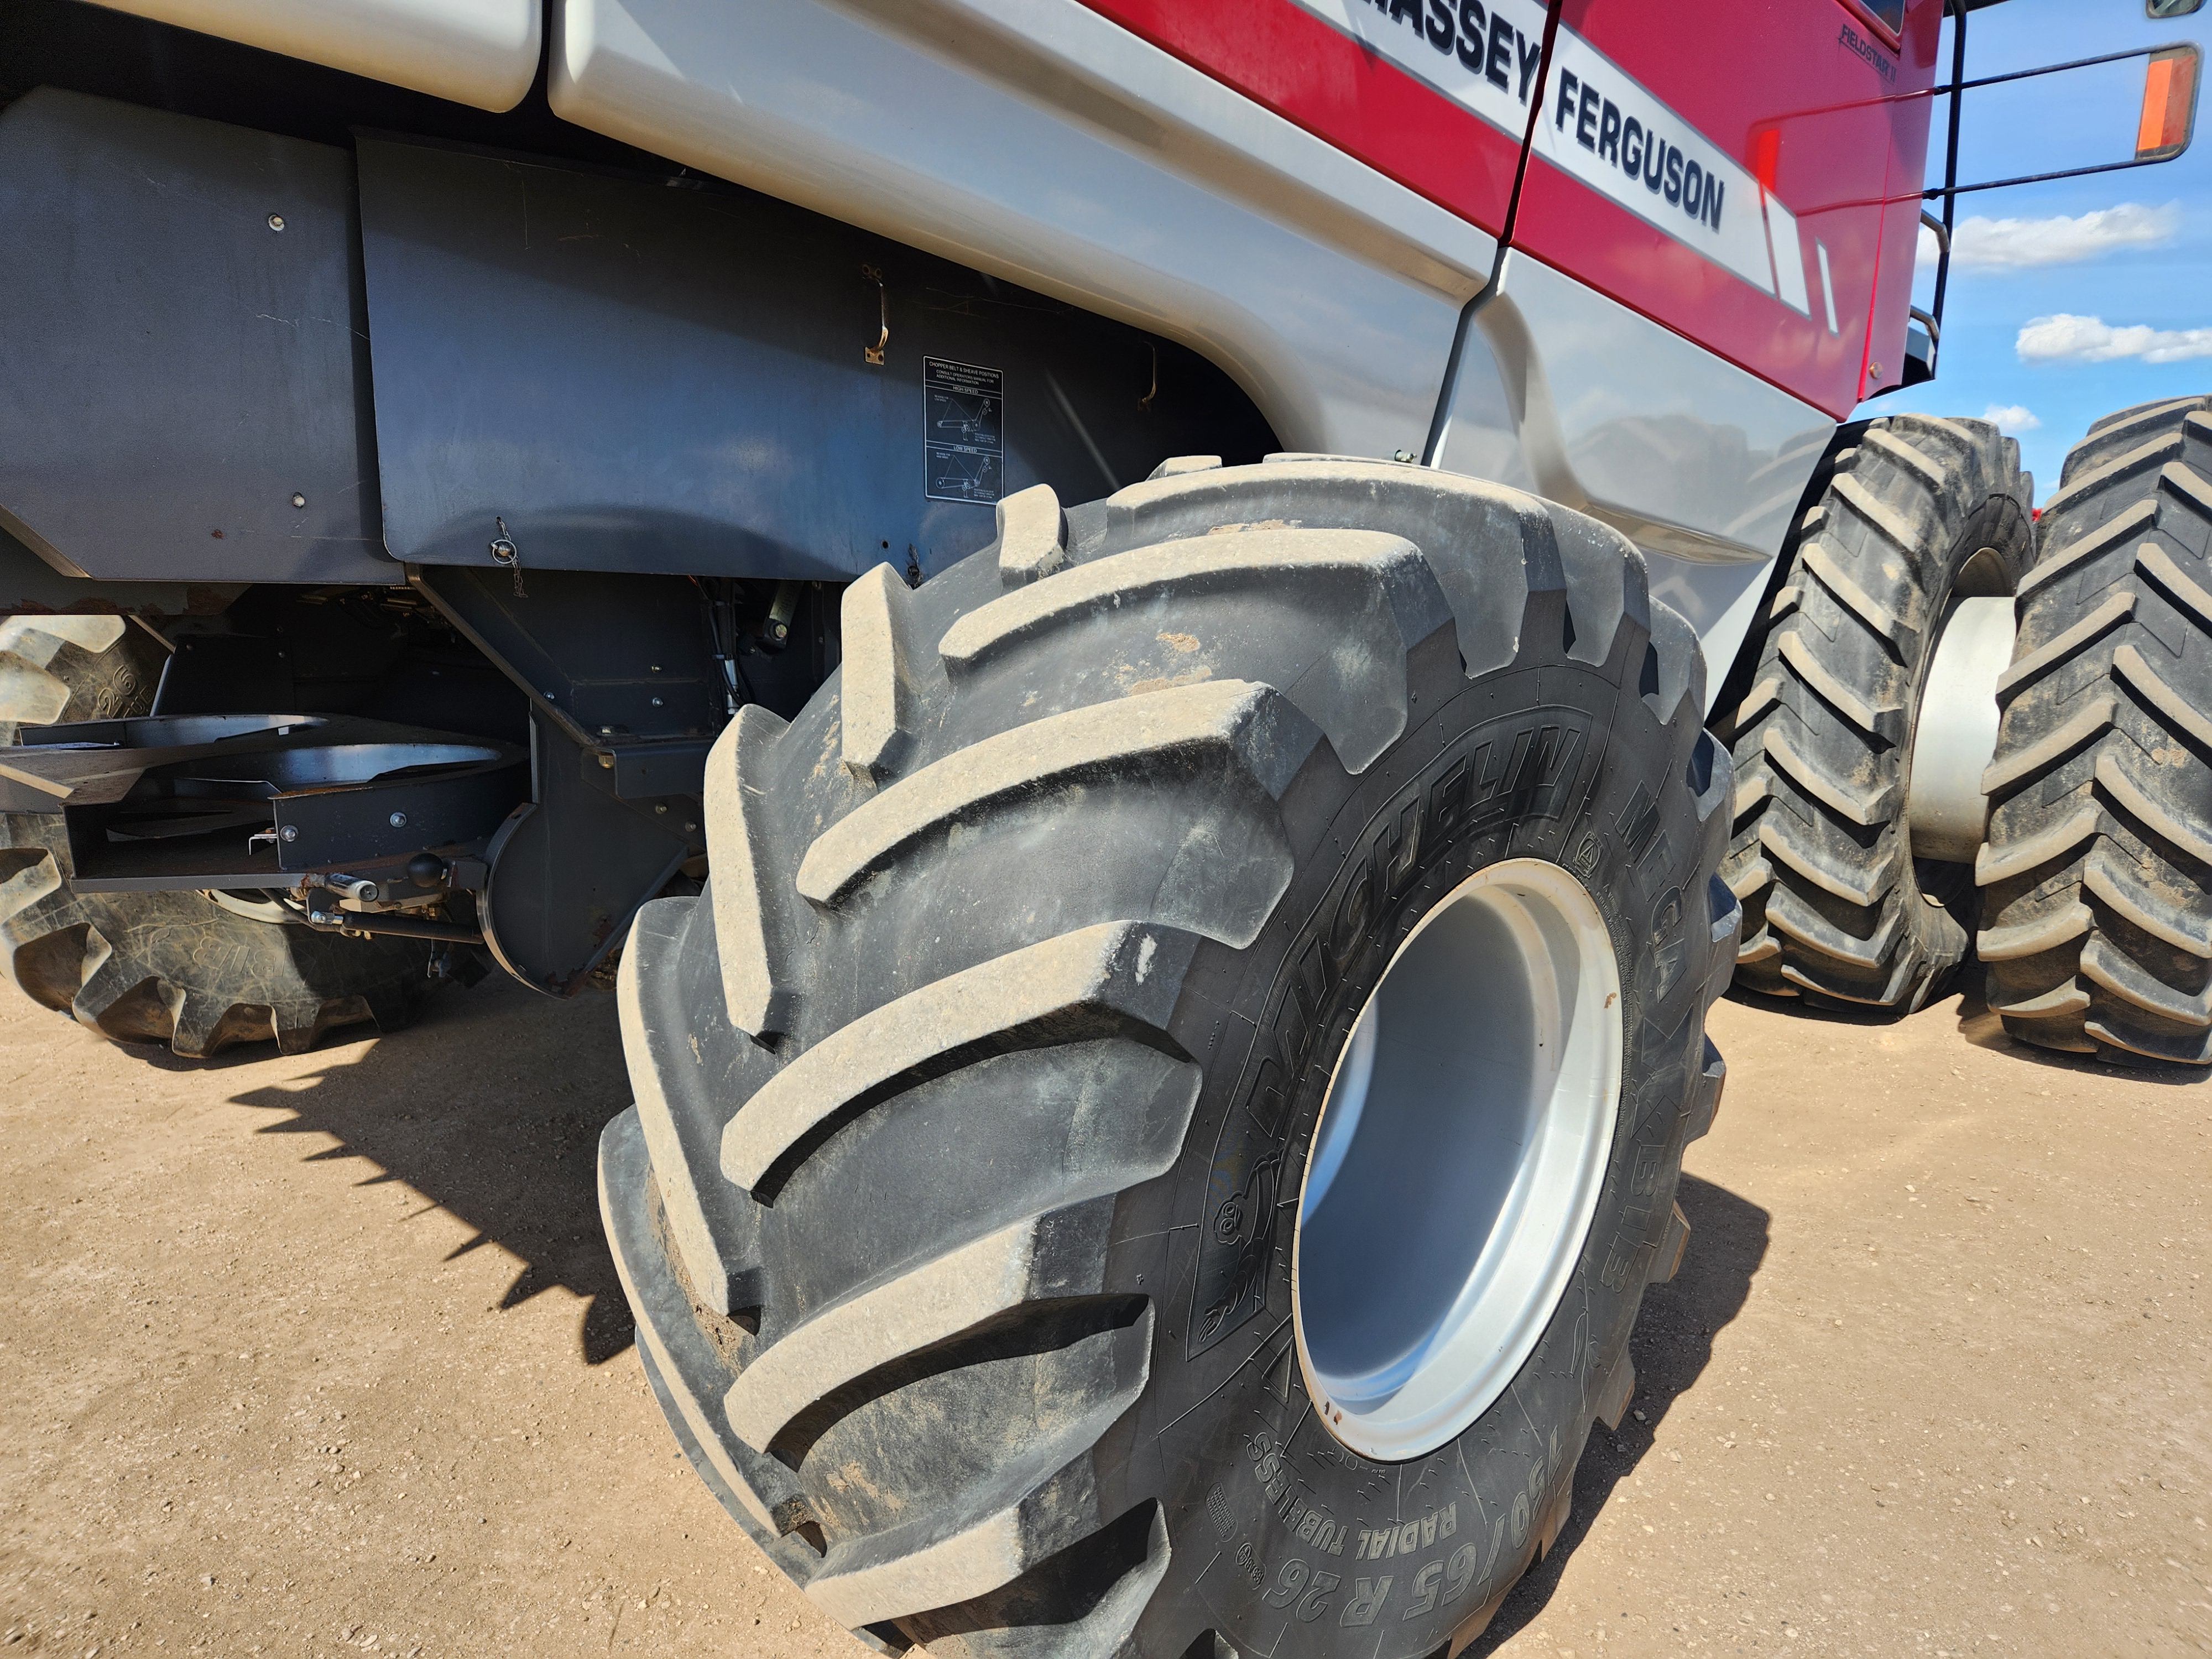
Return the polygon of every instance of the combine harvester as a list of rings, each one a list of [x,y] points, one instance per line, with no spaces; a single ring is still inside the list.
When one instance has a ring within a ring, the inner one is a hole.
[[[100,1032],[191,1054],[404,1014],[429,981],[500,969],[556,997],[615,979],[635,1099],[603,1139],[601,1200],[650,1376],[684,1451],[757,1546],[871,1646],[1072,1659],[1455,1655],[1563,1524],[1584,1437],[1631,1396],[1630,1326],[1688,1238],[1674,1186],[1724,1079],[1704,1014],[1724,987],[1854,1007],[1918,1006],[1978,948],[1993,1004],[2022,1040],[2126,1061],[2212,1059],[2212,398],[2124,410],[2078,445],[2037,529],[2016,446],[1986,422],[1854,412],[1934,373],[1942,307],[1912,308],[1916,239],[1952,221],[1963,49],[1938,62],[1942,0],[1715,0],[1690,14],[1626,0],[13,0],[0,20],[0,927],[15,983]],[[2186,147],[2198,53],[2146,50],[2137,166]],[[1949,90],[1948,142],[1924,213],[1931,110]]]

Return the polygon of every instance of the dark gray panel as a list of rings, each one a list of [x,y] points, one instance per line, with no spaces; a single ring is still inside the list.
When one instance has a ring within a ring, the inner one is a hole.
[[[1167,453],[1265,445],[1265,427],[1219,372],[1173,347],[1158,347],[1158,396],[1152,338],[804,211],[727,187],[603,175],[416,143],[362,138],[357,147],[386,538],[392,554],[411,562],[486,564],[502,519],[524,567],[843,580],[888,558],[903,570],[909,546],[930,570],[988,544],[994,524],[990,505],[925,498],[923,357],[938,356],[1004,374],[1004,492],[1048,481],[1073,502],[1143,477]],[[879,332],[879,292],[862,267],[880,268],[887,282],[891,337],[883,368],[862,359]]]
[[[534,802],[517,808],[491,842],[484,856],[491,867],[478,908],[486,942],[502,967],[522,982],[553,995],[574,995],[585,988],[591,972],[626,938],[636,908],[664,890],[687,860],[697,854],[698,819],[642,814],[587,781],[586,757],[541,710],[533,710]]]
[[[62,570],[115,580],[397,583],[403,574],[381,551],[368,428],[366,319],[354,278],[356,233],[350,160],[342,150],[45,88],[0,112],[0,523]]]
[[[516,595],[508,573],[439,568],[417,572],[416,585],[577,744],[616,747],[638,741],[712,738],[721,724],[722,683],[708,635],[704,604],[695,584],[683,578],[541,571],[527,577],[524,597]]]
[[[220,615],[244,592],[244,585],[234,583],[105,583],[64,574],[18,539],[0,528],[0,615],[46,612],[75,614],[118,611],[155,621],[185,617]]]

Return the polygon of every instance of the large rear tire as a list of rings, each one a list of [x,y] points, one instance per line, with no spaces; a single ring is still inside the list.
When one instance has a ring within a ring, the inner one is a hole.
[[[2040,521],[2041,556],[2021,586],[2015,656],[1998,690],[2002,715],[1995,758],[1985,780],[1992,805],[1989,838],[1978,867],[1986,925],[1978,939],[1991,1005],[2012,1035],[2038,1045],[2131,1060],[2212,1063],[2212,397],[2142,404],[2100,421],[2073,451]]]
[[[235,1042],[273,1039],[284,1053],[305,1051],[329,1028],[373,1018],[386,1031],[404,1025],[427,986],[428,945],[396,939],[350,939],[250,917],[196,892],[76,893],[67,884],[68,850],[59,815],[0,813],[0,965],[24,994],[117,1042],[165,1042],[178,1056],[201,1059]],[[117,718],[145,713],[159,681],[160,647],[135,626],[113,616],[35,616],[0,618],[0,742],[14,743],[17,726]]]
[[[882,568],[848,591],[842,670],[791,726],[748,707],[709,758],[709,890],[646,907],[624,954],[618,996],[635,1101],[602,1141],[601,1202],[649,1368],[682,1446],[742,1525],[821,1607],[879,1646],[1060,1656],[1244,1652],[1410,1659],[1469,1640],[1563,1518],[1592,1420],[1616,1421],[1632,1387],[1626,1343],[1646,1282],[1671,1273],[1687,1232],[1673,1198],[1684,1144],[1708,1125],[1723,1074],[1703,1014],[1732,968],[1739,907],[1717,878],[1730,766],[1702,725],[1703,662],[1688,626],[1646,597],[1641,559],[1614,532],[1517,493],[1409,466],[1285,457],[1254,468],[1189,462],[1066,516],[1042,489],[1003,503],[1000,541],[912,593]]]
[[[1973,915],[1968,867],[1916,859],[1906,812],[1915,732],[1939,637],[1955,598],[2009,594],[2033,554],[2029,486],[2020,469],[2018,445],[1984,422],[1899,415],[1841,432],[1820,495],[1805,513],[1769,611],[1749,691],[1720,721],[1736,762],[1735,822],[1723,875],[1747,911],[1735,984],[1759,994],[1908,1010],[1919,1007],[1965,956]]]

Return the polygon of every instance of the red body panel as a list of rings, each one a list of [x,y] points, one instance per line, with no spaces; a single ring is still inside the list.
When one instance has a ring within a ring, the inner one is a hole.
[[[1496,235],[1503,231],[1522,149],[1521,139],[1469,112],[1288,0],[1085,0],[1091,8]]]
[[[1841,419],[1863,396],[1900,376],[1942,0],[1910,0],[1899,41],[1846,0],[1710,0],[1689,9],[1655,7],[1647,0],[1553,0],[1560,11],[1558,49],[1544,71],[1542,119],[1556,127],[1530,159],[1513,224],[1512,244]],[[1494,234],[1504,227],[1522,148],[1518,137],[1291,0],[1086,0],[1096,9]],[[1735,269],[1701,249],[1696,228],[1630,191],[1630,206],[1594,187],[1559,98],[1561,64],[1596,52],[1607,69],[1741,168],[1715,213],[1734,214]],[[1428,9],[1403,0],[1350,0],[1346,11],[1370,30],[1409,29],[1415,64]],[[1745,263],[1741,239],[1762,222],[1780,268]],[[1767,214],[1762,185],[1787,214]],[[1455,10],[1445,0],[1427,0],[1439,15]]]
[[[1562,20],[1762,179],[1796,219],[1811,313],[1806,315],[1713,264],[1539,157],[1531,162],[1515,226],[1514,244],[1842,419],[1864,394],[1897,381],[1901,369],[1930,108],[1924,94],[1933,81],[1941,0],[1917,0],[1907,15],[1902,43],[1893,48],[1859,11],[1836,0],[1732,0],[1698,7],[1697,27],[1677,27],[1642,0],[1566,0]],[[1826,249],[1839,329],[1828,332],[1815,244]]]

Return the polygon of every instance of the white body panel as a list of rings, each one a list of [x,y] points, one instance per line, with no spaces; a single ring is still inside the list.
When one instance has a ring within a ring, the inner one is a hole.
[[[1690,620],[1706,649],[1710,699],[1741,646],[1801,495],[1836,424],[1831,417],[1552,268],[1514,251],[1474,315],[1436,463],[1450,469],[1527,489],[1612,523],[1639,544],[1650,562],[1650,591]]]
[[[512,108],[530,90],[541,58],[541,9],[538,0],[97,0],[110,9],[202,32],[494,112]]]
[[[864,11],[810,0],[563,0],[554,48],[550,100],[565,119],[1186,343],[1230,372],[1261,407],[1286,447],[1378,456],[1422,450],[1459,311],[1488,275],[1495,244],[1480,231],[1071,0],[913,0]]]

